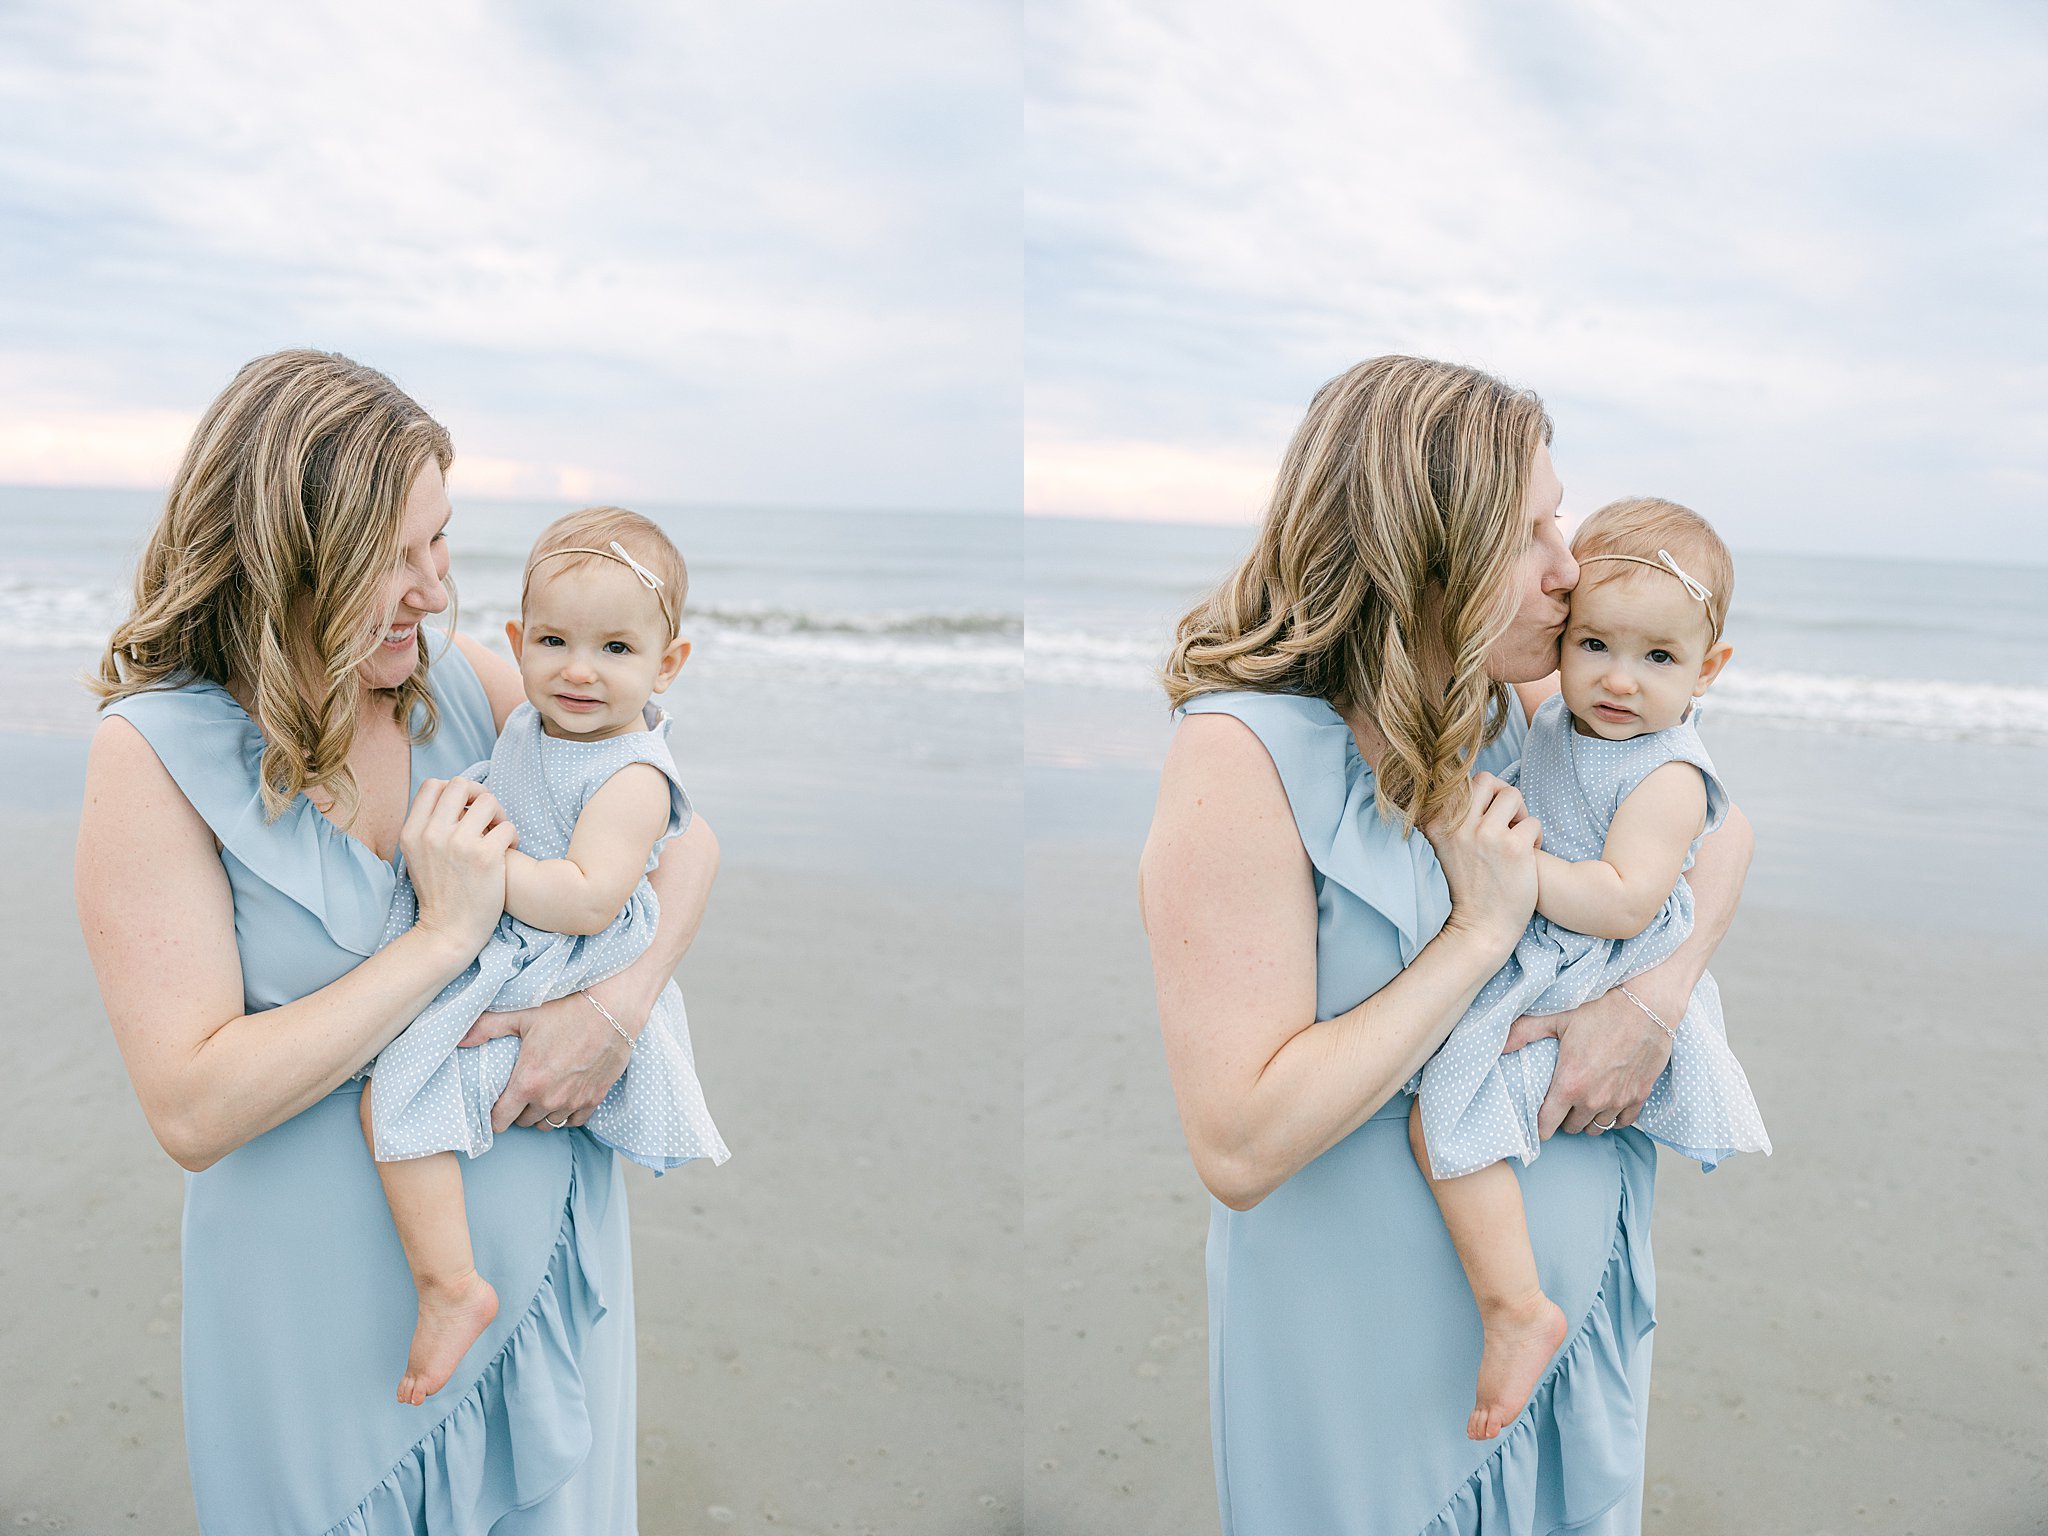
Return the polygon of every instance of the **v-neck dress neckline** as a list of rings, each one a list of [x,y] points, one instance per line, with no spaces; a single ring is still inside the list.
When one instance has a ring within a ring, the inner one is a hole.
[[[346,840],[370,859],[390,870],[396,871],[400,850],[395,846],[390,858],[380,854],[375,848],[335,822],[314,802],[306,791],[300,790],[286,812],[298,810],[300,802],[326,825],[336,837]],[[409,719],[403,727],[406,737],[407,784],[400,821],[401,833],[405,816],[418,794],[420,783],[417,743],[412,733],[414,723]],[[224,684],[208,682],[197,686],[221,692],[241,715],[258,741],[268,746],[261,727],[247,708]]]

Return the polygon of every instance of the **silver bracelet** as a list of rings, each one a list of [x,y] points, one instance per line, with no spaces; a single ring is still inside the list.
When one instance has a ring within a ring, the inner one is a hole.
[[[1651,1008],[1624,985],[1618,988],[1623,996],[1666,1033],[1675,1046],[1678,1034]]]
[[[630,1050],[637,1046],[634,1037],[626,1031],[615,1016],[590,992],[583,990],[578,994],[585,998],[617,1033],[627,1041]]]

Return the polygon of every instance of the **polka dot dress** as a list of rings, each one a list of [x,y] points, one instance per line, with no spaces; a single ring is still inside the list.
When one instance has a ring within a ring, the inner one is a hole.
[[[1423,1132],[1436,1177],[1458,1177],[1514,1155],[1527,1164],[1542,1150],[1537,1117],[1555,1065],[1558,1042],[1546,1038],[1504,1057],[1500,1052],[1515,1018],[1568,1011],[1662,962],[1686,940],[1694,926],[1692,890],[1682,878],[1645,931],[1625,941],[1588,937],[1534,915],[1510,959],[1485,985],[1438,1052],[1408,1086],[1420,1095]],[[1544,702],[1530,723],[1522,759],[1508,774],[1543,827],[1544,850],[1571,861],[1599,858],[1617,808],[1651,771],[1674,760],[1700,768],[1709,791],[1706,836],[1724,819],[1729,802],[1693,721],[1621,742],[1578,735],[1559,695]],[[1669,1062],[1634,1125],[1655,1140],[1711,1167],[1727,1155],[1772,1150],[1746,1076],[1727,1045],[1717,985],[1707,975],[1693,993]],[[1694,839],[1683,866],[1689,870],[1701,839]]]
[[[620,972],[646,951],[658,924],[658,897],[644,876],[613,923],[597,935],[575,936],[546,932],[504,914],[482,952],[370,1066],[372,1117],[377,1158],[394,1162],[454,1149],[475,1157],[492,1144],[491,1109],[509,1079],[521,1042],[510,1036],[459,1050],[456,1043],[484,1011],[520,1009],[571,994]],[[540,860],[565,856],[581,809],[612,775],[630,763],[649,762],[664,772],[671,786],[671,821],[648,861],[651,870],[665,841],[686,829],[693,813],[666,740],[669,718],[650,705],[648,729],[592,743],[548,737],[533,706],[522,703],[510,716],[489,761],[464,775],[485,782],[519,830],[519,849]],[[589,1132],[622,1154],[659,1172],[700,1157],[720,1164],[730,1156],[710,1117],[696,1074],[682,999],[672,980],[657,1000],[626,1071],[587,1122]],[[381,943],[386,944],[411,928],[418,913],[412,884],[401,869]]]

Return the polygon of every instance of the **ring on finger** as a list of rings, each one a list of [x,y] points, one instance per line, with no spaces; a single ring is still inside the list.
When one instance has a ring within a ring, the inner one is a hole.
[[[1614,1129],[1618,1120],[1618,1113],[1605,1123],[1595,1120],[1591,1122],[1592,1128],[1601,1131],[1608,1131]]]
[[[544,1122],[549,1126],[556,1129],[567,1128],[569,1121],[567,1115],[558,1120],[552,1117],[544,1115]]]

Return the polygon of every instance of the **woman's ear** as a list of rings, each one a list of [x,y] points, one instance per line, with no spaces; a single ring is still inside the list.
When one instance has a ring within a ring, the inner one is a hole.
[[[690,655],[692,647],[690,642],[679,637],[669,643],[663,654],[654,679],[654,693],[664,692],[673,682]]]
[[[515,663],[520,660],[523,640],[523,629],[521,621],[515,619],[507,622],[505,633]]]
[[[1698,678],[1692,695],[1697,698],[1705,694],[1732,657],[1732,648],[1727,642],[1716,642],[1707,651],[1702,661]]]

